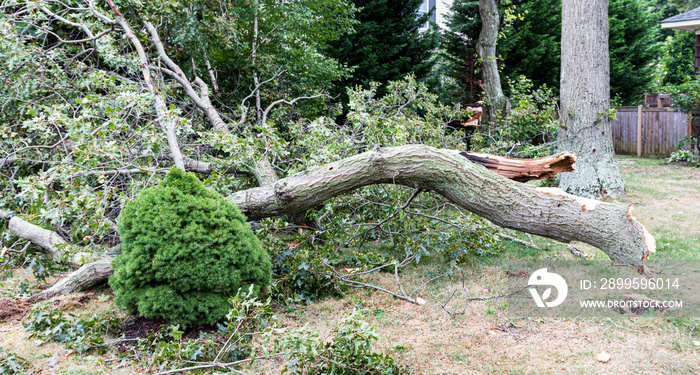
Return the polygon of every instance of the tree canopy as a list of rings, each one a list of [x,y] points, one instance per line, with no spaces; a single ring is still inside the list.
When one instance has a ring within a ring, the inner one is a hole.
[[[334,88],[334,93],[344,95],[346,89],[358,86],[369,87],[370,82],[377,82],[382,84],[403,78],[407,74],[413,74],[420,80],[429,73],[434,63],[433,56],[438,45],[438,35],[433,27],[421,32],[421,28],[429,20],[429,14],[420,16],[416,13],[423,0],[353,0],[354,6],[359,10],[356,17],[357,23],[354,33],[344,35],[331,42],[325,53],[352,70],[352,74],[339,81]],[[380,94],[385,89],[380,88]]]
[[[661,19],[660,11],[654,7],[655,3],[648,0],[610,0],[609,15],[610,32],[609,39],[611,74],[611,97],[624,104],[632,104],[641,100],[641,92],[652,87],[655,71],[654,62],[660,55],[660,34],[657,22]],[[512,25],[502,32],[503,36],[499,39],[497,50],[503,75],[515,81],[522,75],[532,80],[536,86],[546,85],[558,91],[559,87],[561,23],[561,1],[551,0],[538,1],[524,0],[516,0],[512,2],[513,12]],[[480,26],[465,28],[469,24],[461,21],[451,25],[447,41],[448,52],[454,50],[455,43],[464,43],[470,40],[476,40]],[[461,0],[453,3],[454,19],[479,23],[474,1]],[[464,66],[455,70],[460,75],[475,74]],[[456,39],[450,35],[460,35]]]

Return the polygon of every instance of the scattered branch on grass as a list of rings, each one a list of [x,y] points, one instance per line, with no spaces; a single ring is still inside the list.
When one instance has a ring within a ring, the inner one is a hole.
[[[345,275],[341,274],[334,269],[330,265],[323,261],[321,262],[332,272],[330,273],[323,274],[335,277],[340,282],[354,288],[368,288],[377,290],[391,295],[395,297],[417,305],[421,305],[425,302],[419,302],[419,298],[413,297],[416,292],[423,288],[431,282],[447,275],[447,273],[434,277],[413,290],[409,294],[405,292],[398,274],[399,269],[411,263],[415,258],[414,256],[410,256],[402,261],[401,263],[395,262],[390,263],[379,266],[367,271]],[[380,270],[393,265],[395,279],[400,293],[396,293],[379,286],[359,281],[351,278],[359,276],[366,275]]]
[[[416,300],[405,295],[400,295],[396,293],[390,291],[384,288],[371,284],[361,282],[356,280],[348,279],[342,275],[335,273],[336,278],[340,281],[352,287],[357,288],[369,288],[377,290],[391,295],[395,297],[409,302],[414,304],[418,304]]]
[[[501,295],[486,297],[471,297],[466,289],[465,284],[465,278],[462,270],[462,283],[461,290],[466,296],[464,300],[465,302],[464,307],[461,313],[451,312],[446,307],[451,301],[458,290],[459,289],[454,289],[451,294],[448,298],[441,306],[450,316],[457,315],[461,315],[465,314],[467,304],[472,301],[486,301],[506,298],[511,297],[530,287],[535,287],[537,286],[528,284],[517,289]]]
[[[248,358],[241,360],[232,362],[224,363],[205,362],[201,365],[183,368],[164,371],[158,373],[158,375],[166,375],[184,372],[204,369],[219,368],[225,368],[230,371],[237,374],[245,374],[232,368],[234,366],[260,359],[270,359],[274,357],[282,356],[286,354],[293,354],[298,352],[292,352],[288,353],[282,352],[275,354],[269,355],[257,356],[253,358]]]
[[[535,285],[531,285],[529,284],[510,292],[501,295],[488,297],[467,297],[466,296],[465,301],[482,301],[493,300],[511,297],[512,296],[528,288],[532,287],[536,287]]]
[[[588,260],[592,259],[590,255],[584,251],[578,249],[572,245],[568,245],[567,248],[572,254],[582,259]]]
[[[450,296],[445,303],[441,304],[441,308],[450,316],[456,315],[458,314],[449,311],[446,307],[452,299],[457,291],[457,289],[454,289],[451,294]],[[462,276],[462,290],[468,295],[466,292],[465,282],[465,278],[463,270],[459,269]],[[459,314],[462,315],[465,313],[466,309],[466,302],[463,309],[463,311]]]
[[[512,241],[517,242],[527,247],[530,247],[536,249],[540,249],[539,245],[538,247],[530,238],[530,242],[528,242],[506,234],[502,232],[499,232],[498,235],[503,238]]]
[[[417,291],[422,289],[429,284],[429,283],[438,279],[446,276],[450,274],[450,272],[446,272],[442,274],[434,277],[430,279],[413,290],[409,296],[410,297],[412,297]]]
[[[675,269],[687,263],[688,262],[681,262],[675,265],[671,266],[668,265],[669,258],[666,258],[666,261],[660,262],[658,263],[662,264],[662,265],[661,269],[657,271],[649,267],[649,272],[653,274],[662,274],[667,273],[664,271]]]

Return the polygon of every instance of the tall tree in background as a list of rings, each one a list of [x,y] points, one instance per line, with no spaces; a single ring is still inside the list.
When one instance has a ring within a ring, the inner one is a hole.
[[[488,102],[488,121],[494,121],[499,115],[509,112],[512,107],[508,99],[503,93],[497,60],[496,49],[500,26],[500,19],[498,7],[496,0],[479,0],[479,12],[482,24],[477,45],[477,50],[481,63],[482,80]]]
[[[430,71],[435,62],[432,58],[439,43],[438,34],[431,28],[423,33],[419,30],[428,20],[428,15],[418,16],[416,12],[423,1],[419,0],[353,0],[354,5],[361,10],[356,16],[358,23],[355,28],[355,33],[344,36],[332,43],[327,52],[329,56],[354,69],[353,75],[338,82],[334,87],[335,94],[345,95],[345,89],[359,86],[368,87],[370,82],[384,83],[401,78],[412,72],[419,79],[425,77]]]
[[[450,95],[449,100],[465,103],[472,103],[477,101],[482,95],[481,79],[478,65],[478,57],[476,47],[481,26],[481,20],[479,14],[479,0],[455,0],[447,17],[447,29],[444,33],[441,57],[445,60],[444,69],[446,75],[455,80],[456,88]]]
[[[659,35],[659,29],[660,13],[654,12],[649,0],[610,0],[609,15],[610,75],[611,95],[626,104],[639,104],[643,91],[650,88],[653,84],[654,66],[653,62],[659,55],[660,50]]]
[[[561,103],[560,110],[563,126],[559,131],[560,149],[578,153],[577,163],[578,173],[563,173],[560,178],[560,186],[569,193],[586,197],[625,197],[625,183],[613,158],[614,154],[608,113],[610,108],[610,71],[608,45],[608,0],[562,0],[562,22]]]
[[[663,42],[661,46],[661,54],[656,65],[657,69],[657,84],[659,88],[665,85],[679,85],[691,78],[694,73],[695,34],[684,30],[670,30],[672,33]]]
[[[499,52],[503,58],[502,68],[504,76],[514,80],[519,76],[523,75],[532,80],[536,86],[546,85],[552,88],[558,89],[560,76],[559,72],[561,48],[561,0],[514,0],[516,18],[511,29],[499,44]]]
[[[516,80],[523,75],[532,80],[536,87],[545,85],[559,92],[561,58],[561,0],[512,0],[513,22],[507,29],[499,30],[504,35],[498,39],[497,60],[502,78]],[[616,97],[622,104],[637,104],[641,99],[641,93],[645,90],[651,90],[654,85],[654,60],[660,58],[660,38],[657,22],[671,5],[655,6],[655,0],[610,0],[609,14],[610,30],[609,44],[611,69],[611,97]],[[469,79],[477,83],[481,76],[478,66],[474,68],[470,60],[481,30],[478,0],[455,0],[443,43],[447,62],[446,73],[461,85],[451,96],[467,102],[476,101]],[[679,35],[682,40],[673,39],[669,44],[670,55],[660,62],[671,79],[676,76],[683,76],[687,70],[684,64],[676,58],[679,51],[694,50],[694,41],[687,36]],[[504,9],[499,10],[502,19]]]
[[[641,99],[641,93],[652,86],[654,71],[654,60],[659,56],[659,30],[657,22],[661,19],[659,10],[655,9],[651,0],[610,0],[609,13],[609,44],[611,71],[611,97],[617,97],[623,104],[637,104]],[[499,44],[499,52],[503,57],[502,71],[503,75],[512,79],[524,74],[539,86],[545,84],[550,87],[558,88],[560,74],[561,0],[514,0],[516,18],[511,30]]]

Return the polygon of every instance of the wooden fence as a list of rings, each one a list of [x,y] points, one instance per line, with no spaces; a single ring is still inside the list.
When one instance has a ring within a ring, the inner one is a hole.
[[[690,135],[689,114],[674,111],[673,108],[665,107],[660,108],[639,106],[637,107],[617,107],[617,119],[611,122],[612,128],[614,149],[616,154],[621,154],[651,157],[668,157],[676,148],[677,143],[686,136]]]

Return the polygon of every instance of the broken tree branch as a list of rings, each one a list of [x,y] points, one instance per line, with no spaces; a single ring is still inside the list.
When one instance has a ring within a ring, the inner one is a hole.
[[[116,15],[115,21],[124,31],[124,33],[134,46],[138,54],[141,69],[144,81],[153,100],[160,124],[166,134],[167,141],[175,164],[180,169],[185,170],[182,154],[176,136],[176,125],[175,121],[170,115],[164,99],[154,84],[150,71],[148,57],[142,44],[126,20],[119,11],[112,0],[107,0],[107,2]]]
[[[11,216],[8,212],[0,210],[0,217],[4,219],[9,219],[8,228],[11,233],[20,238],[25,239],[38,246],[48,251],[55,262],[73,266],[77,266],[83,258],[91,259],[93,254],[86,252],[80,252],[74,253],[72,257],[67,256],[70,245],[57,233],[39,226],[31,223],[17,216]]]
[[[602,250],[615,261],[640,267],[655,248],[654,239],[639,222],[631,217],[631,205],[606,203],[573,196],[553,188],[539,188],[509,180],[468,161],[459,151],[438,149],[422,145],[407,145],[370,151],[281,179],[271,186],[263,186],[234,193],[229,197],[251,220],[302,212],[329,199],[367,185],[387,183],[429,190],[444,196],[459,206],[500,226],[565,242],[578,241],[588,243]]]
[[[631,216],[631,205],[606,203],[574,196],[555,188],[540,188],[510,180],[468,160],[456,150],[438,149],[422,145],[407,145],[398,147],[374,150],[298,173],[266,185],[234,193],[227,198],[237,205],[250,220],[301,213],[329,199],[352,191],[361,187],[376,184],[397,184],[411,187],[419,191],[428,190],[444,196],[455,204],[502,227],[539,235],[565,242],[580,241],[596,246],[618,263],[644,268],[644,261],[655,248],[654,239],[639,222]],[[64,283],[72,288],[96,283],[107,278],[111,272],[109,262],[98,261],[87,265],[67,277]],[[368,287],[359,281],[345,280],[356,287]],[[63,290],[71,290],[62,286]]]
[[[488,169],[503,176],[516,181],[523,182],[539,179],[550,178],[559,173],[576,171],[574,164],[576,160],[576,155],[571,153],[565,152],[557,156],[553,156],[535,159],[518,159],[489,154],[485,154],[466,152],[459,153],[472,162],[483,165]]]
[[[325,94],[318,94],[310,96],[304,96],[298,97],[292,100],[281,99],[273,102],[266,108],[262,114],[262,119],[261,123],[264,124],[266,123],[269,112],[276,106],[280,104],[293,105],[300,100],[313,99],[328,96]]]
[[[33,303],[39,302],[53,297],[59,295],[67,294],[81,290],[98,284],[106,280],[113,272],[111,264],[114,256],[107,256],[97,261],[86,264],[81,267],[60,280],[48,289],[27,299],[28,302]]]
[[[146,21],[144,24],[150,35],[159,57],[170,69],[160,69],[173,77],[178,81],[192,101],[204,112],[207,118],[214,128],[223,132],[228,132],[228,125],[223,121],[218,112],[213,106],[209,98],[208,86],[197,76],[194,82],[200,89],[200,93],[198,95],[194,88],[182,70],[166,53],[157,31],[151,22]]]
[[[69,246],[56,232],[45,229],[39,226],[26,221],[17,216],[15,216],[10,218],[8,228],[13,235],[28,240],[34,244],[49,251],[55,262],[63,262],[63,253],[60,248],[62,246]]]

